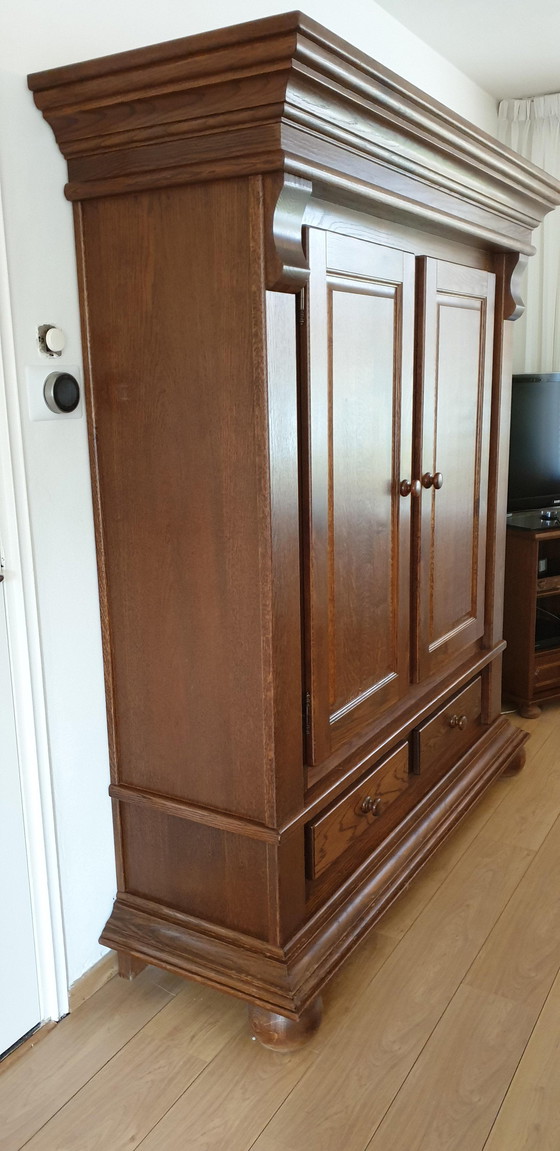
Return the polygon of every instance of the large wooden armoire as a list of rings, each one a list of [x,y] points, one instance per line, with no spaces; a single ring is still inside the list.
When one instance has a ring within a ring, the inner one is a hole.
[[[560,199],[557,183],[300,13],[288,14],[34,75],[29,83],[68,163],[67,197],[74,201],[101,595],[119,891],[101,940],[119,952],[123,972],[151,962],[249,1000],[253,1032],[270,1044],[293,1046],[318,1023],[318,994],[333,972],[498,774],[521,763],[524,734],[500,714],[503,581],[511,323],[520,310],[516,282],[535,226]]]

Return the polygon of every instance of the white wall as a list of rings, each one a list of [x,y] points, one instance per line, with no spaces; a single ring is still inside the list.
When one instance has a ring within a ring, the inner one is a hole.
[[[115,883],[107,784],[109,776],[101,658],[99,614],[85,420],[29,421],[26,399],[25,366],[42,365],[46,373],[61,364],[81,363],[80,336],[71,207],[61,194],[66,167],[29,98],[24,76],[4,73],[0,74],[0,161],[14,338],[41,639],[46,706],[68,969],[71,983],[103,954],[97,940],[104,919],[110,912]],[[64,357],[56,362],[39,355],[36,328],[43,323],[61,324],[69,339]]]
[[[290,10],[289,0],[207,0],[200,4],[186,4],[184,0],[160,0],[155,4],[139,4],[134,0],[97,0],[93,3],[82,0],[54,0],[50,3],[33,0],[11,0],[12,13],[2,28],[0,67],[26,73],[166,40]],[[371,0],[305,0],[303,11],[445,104],[490,132],[495,132],[497,102]]]
[[[12,0],[9,20],[4,20],[0,50],[0,177],[4,201],[10,284],[39,608],[69,978],[71,983],[101,956],[97,938],[110,909],[115,887],[109,801],[107,797],[108,770],[96,576],[85,420],[30,422],[26,411],[25,365],[48,364],[37,350],[36,333],[39,323],[60,324],[69,339],[63,363],[80,362],[79,325],[71,210],[62,193],[66,169],[50,131],[35,108],[24,79],[27,73],[288,10],[287,0],[206,0],[205,4],[187,6],[184,0],[160,0],[154,5],[140,5],[137,0],[50,0]],[[496,131],[496,102],[369,0],[306,0],[307,13],[486,130]]]

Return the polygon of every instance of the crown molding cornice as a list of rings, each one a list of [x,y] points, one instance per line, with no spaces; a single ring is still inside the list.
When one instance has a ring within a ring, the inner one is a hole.
[[[532,253],[531,233],[547,212],[560,203],[558,182],[298,11],[286,14],[36,74],[29,77],[29,86],[68,163],[67,198],[79,200],[221,178],[258,175],[282,191],[276,207],[274,228],[287,250],[279,258],[301,279],[305,271],[299,251],[295,216],[283,230],[281,218],[286,202],[293,205],[295,188],[302,206],[311,195],[457,238],[467,234],[489,248]]]

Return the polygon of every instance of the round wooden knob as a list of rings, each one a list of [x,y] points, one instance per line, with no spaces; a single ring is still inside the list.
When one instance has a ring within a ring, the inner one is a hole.
[[[405,479],[401,481],[399,489],[401,496],[405,497],[411,495],[414,497],[418,497],[421,493],[422,488],[420,480],[415,480],[409,481]]]
[[[360,804],[360,812],[364,814],[381,815],[381,801],[380,797],[371,798],[373,797],[367,795]]]
[[[468,723],[468,719],[466,715],[459,715],[455,714],[450,717],[449,722],[449,726],[452,727],[457,728],[461,731],[465,729]]]
[[[441,472],[437,472],[433,474],[429,473],[425,473],[422,477],[421,484],[426,489],[432,487],[438,491],[443,485],[443,476]]]

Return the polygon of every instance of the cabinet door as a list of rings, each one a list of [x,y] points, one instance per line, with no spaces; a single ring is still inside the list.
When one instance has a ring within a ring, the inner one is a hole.
[[[414,258],[409,254],[358,239],[309,229],[308,238],[310,276],[306,334],[307,368],[303,420],[309,518],[305,551],[306,591],[305,602],[307,681],[309,694],[308,753],[310,763],[323,762],[346,738],[406,693],[409,684],[410,560],[410,497],[399,496],[400,480],[411,478]]]
[[[419,534],[416,538],[417,564],[415,650],[415,678],[421,679],[441,669],[445,663],[473,646],[483,636],[486,547],[486,524],[493,332],[494,276],[489,272],[430,259],[418,260],[418,310],[419,340],[415,472],[426,483],[439,472],[443,480],[442,487],[423,487],[420,505],[416,506]]]

